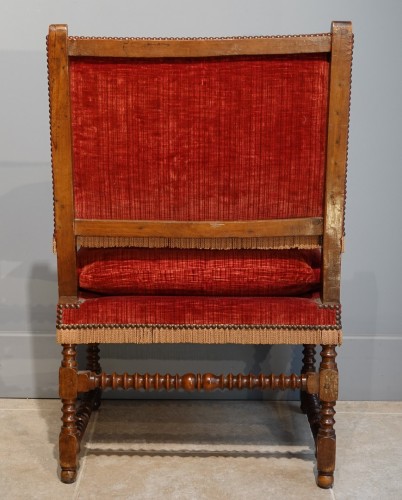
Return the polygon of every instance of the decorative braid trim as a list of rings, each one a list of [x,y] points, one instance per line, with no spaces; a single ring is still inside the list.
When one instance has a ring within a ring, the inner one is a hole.
[[[79,236],[77,239],[77,245],[83,247],[102,248],[125,247],[168,248],[225,249],[289,249],[293,248],[308,249],[321,248],[321,236],[299,236],[277,237],[247,238],[141,238],[119,237],[89,237]]]
[[[220,344],[327,344],[341,345],[342,341],[342,331],[338,329],[291,329],[285,328],[281,329],[253,326],[208,326],[195,328],[187,325],[171,327],[167,325],[122,325],[115,327],[88,325],[82,328],[75,324],[76,328],[69,329],[65,327],[57,329],[57,342],[61,344],[98,343],[125,343],[148,344],[181,343]]]

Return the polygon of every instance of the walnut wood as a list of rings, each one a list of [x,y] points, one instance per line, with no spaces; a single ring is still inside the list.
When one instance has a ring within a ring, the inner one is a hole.
[[[314,439],[316,440],[317,435],[319,427],[321,406],[318,394],[308,394],[307,403],[307,410],[306,412],[311,431]]]
[[[62,305],[71,304],[77,304],[79,303],[77,295],[73,296],[66,296],[60,295],[59,297],[58,304]]]
[[[200,374],[195,374],[189,373],[182,375],[137,373],[131,374],[126,373],[122,374],[105,374],[107,373],[96,374],[88,372],[80,372],[79,376],[80,380],[80,388],[88,391],[96,388],[100,388],[147,390],[176,390],[183,389],[187,391],[201,390],[210,391],[220,389],[234,390],[251,389],[271,390],[300,389],[307,387],[308,376],[299,376],[295,374],[287,375],[283,374],[277,375],[272,374],[268,375],[261,374],[257,375],[250,374],[246,375],[241,374],[215,375],[210,373]]]
[[[334,417],[336,400],[330,401],[323,400],[320,393],[320,403],[321,405],[319,426],[316,443],[317,449],[317,468],[318,472],[317,479],[317,484],[323,488],[330,488],[333,484],[333,477],[335,466],[336,442],[336,436],[334,428],[335,421]],[[320,369],[320,378],[322,373],[328,373],[328,371],[337,372],[337,366],[335,361],[336,355],[335,345],[322,345]],[[331,394],[337,394],[337,386],[336,389],[327,391]]]
[[[99,354],[100,350],[99,348],[99,344],[95,343],[96,344],[88,344],[87,349],[87,364],[86,369],[97,373],[101,373],[100,358]]]
[[[76,416],[77,384],[77,375],[76,346],[71,344],[67,344],[63,346],[63,356],[60,371],[60,395],[62,403],[62,425],[59,438],[59,450],[61,473],[61,480],[66,483],[74,482],[76,478],[78,462],[79,444],[79,439]]]
[[[318,395],[318,387],[315,393],[309,393],[308,388],[300,393],[301,409],[307,416],[313,436],[316,437],[318,431],[320,416],[320,405]],[[301,374],[316,373],[315,364],[316,346],[313,344],[304,344],[303,357],[302,363],[303,363]]]
[[[319,388],[320,384],[319,375],[317,372],[309,372],[305,374],[303,375],[305,375],[307,379],[307,383],[305,391],[310,395],[318,395],[319,393]]]
[[[99,354],[100,350],[99,348],[99,344],[89,344],[87,347],[87,364],[86,368],[91,372],[93,372],[97,374],[101,373],[100,358]],[[98,387],[92,391],[90,396],[91,402],[90,407],[95,410],[99,409],[101,401],[101,397],[102,391]]]
[[[194,238],[239,237],[256,237],[310,235],[322,235],[323,225],[322,218],[283,219],[244,221],[142,221],[116,220],[99,220],[77,219],[75,223],[75,235],[80,236],[141,237]]]
[[[322,52],[329,52],[331,47],[331,39],[329,33],[320,35],[315,35],[280,37],[265,37],[206,39],[143,39],[129,38],[123,39],[103,38],[70,38],[68,48],[70,56],[133,57],[145,57],[149,58],[160,57],[199,57],[233,55],[273,54],[315,53]]]
[[[340,280],[345,190],[349,112],[353,35],[351,23],[341,22],[333,22],[332,27],[332,36],[329,109],[328,122],[327,155],[327,165],[325,195],[325,212],[323,246],[323,282],[322,299],[324,303],[338,303],[340,299]]]
[[[302,373],[315,372],[315,365],[316,345],[314,344],[303,344],[304,350],[303,348],[302,369]]]
[[[77,436],[80,442],[82,440],[93,410],[99,409],[99,405],[97,399],[97,390],[93,390],[86,394],[85,394],[76,411]]]
[[[74,214],[73,205],[72,168],[72,141],[70,107],[68,57],[67,52],[67,27],[62,25],[53,25],[49,27],[48,46],[48,61],[50,112],[51,140],[53,176],[55,221],[55,232],[57,252],[59,296],[77,296],[75,239],[73,228],[73,220]]]

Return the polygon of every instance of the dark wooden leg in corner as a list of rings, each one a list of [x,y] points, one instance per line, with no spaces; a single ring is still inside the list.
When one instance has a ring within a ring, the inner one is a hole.
[[[88,344],[87,349],[87,364],[86,369],[99,375],[101,373],[100,358],[99,354],[100,350],[99,348],[99,344],[95,343],[96,344]],[[90,392],[89,399],[92,399],[92,407],[94,410],[98,410],[100,406],[101,402],[101,398],[102,390],[97,388]]]
[[[336,353],[334,345],[322,345],[320,369],[320,401],[321,405],[319,426],[316,443],[317,449],[317,463],[318,475],[317,480],[318,486],[325,488],[329,488],[333,486],[335,465],[336,445],[336,437],[334,427],[335,421],[334,419],[335,411],[334,407],[336,403],[338,395],[338,375],[337,366],[335,361]]]
[[[311,372],[315,372],[315,360],[316,348],[315,344],[304,344],[303,355],[302,364],[303,362],[301,373],[303,374]],[[301,404],[300,407],[303,413],[307,414],[309,409],[308,394],[306,391],[300,391],[300,400]]]
[[[305,391],[300,391],[301,411],[307,415],[314,438],[316,437],[318,431],[320,416],[320,407],[318,394],[310,394]],[[316,372],[315,364],[316,346],[315,344],[304,344],[303,357],[303,364],[301,372],[302,374]]]
[[[75,481],[77,473],[79,447],[79,442],[77,430],[76,411],[77,391],[77,373],[76,346],[73,344],[63,344],[63,357],[59,374],[59,390],[62,403],[62,425],[59,440],[59,450],[61,473],[61,480],[65,483],[71,483]]]

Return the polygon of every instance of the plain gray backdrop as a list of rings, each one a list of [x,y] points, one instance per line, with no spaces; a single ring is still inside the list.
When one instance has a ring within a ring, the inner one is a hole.
[[[364,0],[202,0],[142,0],[16,0],[2,3],[0,12],[0,397],[55,397],[57,393],[57,374],[60,350],[54,339],[55,309],[57,294],[55,258],[51,250],[53,225],[45,41],[49,23],[68,23],[70,34],[109,36],[159,36],[164,37],[290,34],[328,32],[332,20],[352,20],[355,34],[348,180],[346,252],[343,259],[343,316],[344,344],[339,350],[338,362],[341,373],[341,399],[397,400],[402,398],[401,327],[402,320],[401,281],[401,216],[402,46],[402,2],[395,0],[372,1]],[[184,346],[146,346],[127,348],[109,346],[104,349],[106,357],[104,367],[109,370],[114,360],[123,357],[112,369],[135,371],[212,371],[216,372],[287,371],[300,369],[300,347]],[[214,393],[214,397],[260,397],[259,394]],[[156,394],[144,397],[188,397],[184,395]],[[294,393],[280,393],[276,397],[294,399]],[[133,397],[133,393],[117,393],[118,397]]]

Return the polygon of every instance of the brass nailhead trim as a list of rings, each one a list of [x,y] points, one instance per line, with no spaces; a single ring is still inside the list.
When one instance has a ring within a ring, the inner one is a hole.
[[[88,324],[69,324],[57,323],[56,325],[58,329],[84,329],[111,328],[115,329],[138,328],[162,328],[172,330],[190,329],[199,330],[206,328],[213,329],[238,330],[242,329],[247,330],[259,329],[258,330],[272,329],[283,330],[337,330],[340,328],[340,324],[332,325],[277,325],[265,324],[267,325],[254,324],[238,324],[234,325],[230,324],[206,324],[202,325],[196,324],[142,324]]]
[[[241,329],[248,330],[256,329],[261,330],[270,329],[277,330],[281,330],[285,329],[290,330],[337,330],[341,329],[341,309],[340,305],[326,304],[321,304],[318,308],[336,310],[336,316],[335,314],[336,325],[308,325],[290,324],[286,325],[276,324],[257,325],[229,324],[207,324],[203,325],[195,324],[182,324],[178,325],[174,324],[109,324],[63,324],[63,309],[80,309],[80,303],[73,304],[58,304],[56,328],[61,330],[76,329],[87,329],[110,328],[116,329],[135,328],[163,328],[173,330],[191,329],[198,330],[206,328],[230,330],[231,329],[237,330]]]
[[[145,37],[108,37],[86,36],[68,36],[68,41],[91,40],[118,40],[127,41],[131,40],[154,41],[177,41],[216,40],[228,40],[235,39],[233,40],[252,39],[283,39],[323,37],[331,37],[331,33],[319,33],[315,34],[307,34],[285,35],[254,36],[239,36],[217,37]]]

